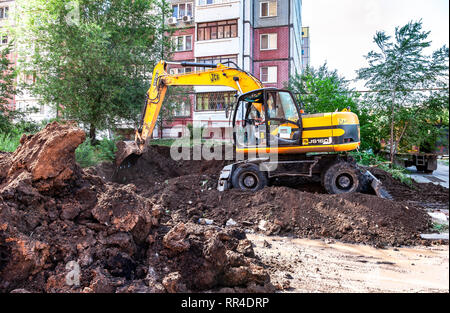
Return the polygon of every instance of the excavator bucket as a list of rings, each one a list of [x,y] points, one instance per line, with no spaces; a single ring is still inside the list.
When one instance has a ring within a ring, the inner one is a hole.
[[[370,186],[377,196],[386,199],[393,200],[393,198],[389,192],[383,187],[382,182],[375,177],[369,170],[365,170],[364,176],[367,182]]]
[[[135,141],[121,141],[116,144],[118,149],[115,156],[115,161],[117,168],[127,168],[132,166],[136,163],[139,158],[143,153],[142,149],[138,145]]]

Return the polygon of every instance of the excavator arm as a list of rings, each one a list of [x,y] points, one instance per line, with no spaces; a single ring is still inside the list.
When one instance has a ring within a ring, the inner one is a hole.
[[[262,83],[255,77],[251,74],[242,70],[226,66],[222,64],[209,64],[186,62],[172,62],[160,61],[154,69],[151,84],[147,94],[147,99],[145,108],[141,117],[140,125],[136,132],[134,142],[122,142],[118,143],[118,151],[116,155],[116,163],[118,166],[132,162],[143,152],[154,129],[169,86],[224,86],[233,88],[242,94],[257,89],[263,88]],[[172,75],[166,72],[168,64],[180,65],[186,67],[202,67],[207,68],[205,71],[182,74]]]

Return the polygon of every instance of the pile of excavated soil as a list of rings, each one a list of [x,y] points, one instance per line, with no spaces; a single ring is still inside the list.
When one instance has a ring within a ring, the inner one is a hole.
[[[438,205],[446,205],[448,209],[449,195],[449,190],[443,186],[430,183],[418,183],[412,180],[412,185],[410,186],[399,181],[393,178],[392,175],[378,168],[371,168],[370,171],[379,179],[383,182],[383,186],[388,190],[395,200],[409,201],[415,203],[429,205],[437,204]]]
[[[254,257],[251,245],[245,238],[245,234],[237,229],[224,229],[191,223],[173,222],[165,224],[161,221],[169,220],[163,207],[150,199],[137,195],[135,185],[121,185],[105,181],[100,177],[85,172],[75,163],[74,150],[85,138],[85,133],[69,124],[52,123],[35,135],[22,137],[20,146],[14,154],[0,154],[0,292],[12,292],[16,290],[36,292],[177,292],[219,290],[246,292],[264,292],[273,290],[269,276]]]
[[[356,193],[344,195],[313,194],[285,187],[269,187],[255,193],[250,193],[233,190],[223,193],[214,190],[207,190],[198,179],[198,175],[190,175],[169,180],[165,187],[157,193],[153,195],[152,200],[171,213],[172,221],[186,221],[197,222],[202,219],[212,219],[216,225],[225,226],[230,219],[236,222],[239,227],[260,231],[269,234],[281,234],[314,239],[323,238],[334,238],[345,242],[371,244],[377,246],[392,246],[426,244],[420,237],[420,233],[425,232],[430,226],[429,216],[421,209],[402,203],[379,198],[375,196]]]
[[[126,182],[136,184],[139,194],[160,205],[167,212],[171,214],[171,222],[186,221],[197,223],[203,219],[212,219],[216,225],[224,226],[229,219],[235,220],[238,227],[274,234],[282,234],[313,238],[335,238],[346,242],[370,244],[375,246],[428,244],[420,238],[420,233],[426,232],[431,226],[429,217],[421,207],[409,202],[409,194],[413,194],[422,188],[435,191],[437,195],[432,201],[445,201],[448,197],[448,191],[442,190],[437,186],[424,184],[415,184],[415,190],[395,180],[385,172],[374,172],[395,196],[395,201],[382,199],[375,196],[363,194],[339,195],[327,195],[318,181],[301,178],[287,179],[276,181],[272,186],[256,193],[245,193],[234,190],[221,193],[216,190],[218,174],[224,165],[224,161],[173,161],[170,156],[168,147],[153,147],[139,162],[137,167],[123,170],[118,174],[126,177]],[[404,193],[394,193],[395,189],[401,189]],[[158,169],[158,175],[153,175],[154,169]],[[174,173],[175,168],[180,174]]]

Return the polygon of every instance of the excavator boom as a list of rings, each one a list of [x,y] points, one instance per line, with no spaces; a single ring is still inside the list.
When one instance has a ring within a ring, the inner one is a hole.
[[[241,94],[258,89],[263,88],[262,83],[255,77],[251,74],[240,69],[229,67],[222,64],[209,64],[186,62],[172,62],[160,61],[154,68],[151,85],[148,91],[146,104],[141,118],[140,125],[135,134],[135,141],[118,143],[118,151],[116,154],[116,165],[120,167],[129,166],[142,154],[155,127],[167,90],[168,86],[222,86],[231,87]],[[202,71],[176,75],[168,74],[166,70],[169,64],[193,67],[203,67],[208,69]]]

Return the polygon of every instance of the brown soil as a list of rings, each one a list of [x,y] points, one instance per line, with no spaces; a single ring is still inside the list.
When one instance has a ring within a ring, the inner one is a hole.
[[[448,191],[432,184],[415,184],[413,189],[395,180],[387,173],[376,169],[375,174],[379,177],[395,197],[394,201],[382,199],[372,195],[356,194],[341,196],[326,194],[318,180],[301,178],[278,180],[272,186],[256,193],[244,193],[233,189],[222,194],[216,190],[218,176],[225,163],[221,161],[182,161],[176,162],[171,159],[168,147],[151,147],[149,152],[140,159],[136,167],[123,170],[117,173],[117,177],[125,177],[127,183],[136,184],[139,194],[158,204],[171,215],[171,222],[186,221],[197,223],[205,218],[213,220],[215,225],[224,226],[229,219],[236,221],[238,227],[252,231],[260,231],[271,234],[281,234],[312,238],[335,238],[346,242],[372,244],[376,246],[430,244],[420,239],[420,233],[426,232],[431,226],[429,217],[419,205],[410,202],[411,194],[420,199],[416,190],[423,190],[434,195],[422,200],[448,203]],[[105,165],[92,171],[105,172]]]
[[[164,223],[168,218],[163,207],[149,199],[138,195],[135,185],[122,185],[107,182],[100,177],[85,172],[75,163],[74,150],[84,139],[84,133],[71,125],[52,123],[36,135],[22,138],[21,145],[14,154],[0,154],[0,292],[171,292],[217,290],[224,288],[229,291],[267,292],[273,290],[269,276],[254,257],[252,247],[245,238],[245,234],[236,229],[223,229],[191,223]]]
[[[326,194],[318,181],[309,179],[290,179],[277,181],[270,187],[256,193],[246,193],[234,190],[221,193],[216,190],[218,176],[226,161],[175,161],[170,158],[170,149],[166,147],[151,147],[137,162],[136,166],[116,171],[112,164],[105,163],[84,171],[75,163],[74,150],[84,139],[84,133],[72,126],[52,123],[37,135],[22,137],[21,144],[16,153],[0,153],[0,291],[67,292],[183,292],[190,291],[265,292],[274,290],[269,277],[260,260],[255,258],[252,245],[246,238],[245,232],[259,232],[309,238],[332,238],[347,242],[383,246],[428,244],[418,235],[430,228],[430,219],[421,206],[421,202],[433,201],[440,204],[448,201],[448,190],[429,184],[415,184],[413,189],[394,180],[385,172],[373,170],[395,197],[395,201],[381,199],[372,195],[358,194],[339,196]],[[72,286],[66,282],[73,282],[79,265],[80,283]],[[225,226],[233,220],[236,226]]]
[[[392,177],[389,173],[377,168],[371,168],[370,170],[378,179],[382,180],[384,186],[397,201],[405,201],[423,206],[430,207],[436,206],[439,207],[444,207],[448,209],[449,195],[449,190],[441,185],[436,185],[432,183],[418,183],[414,181],[412,182],[412,186],[402,183]]]

